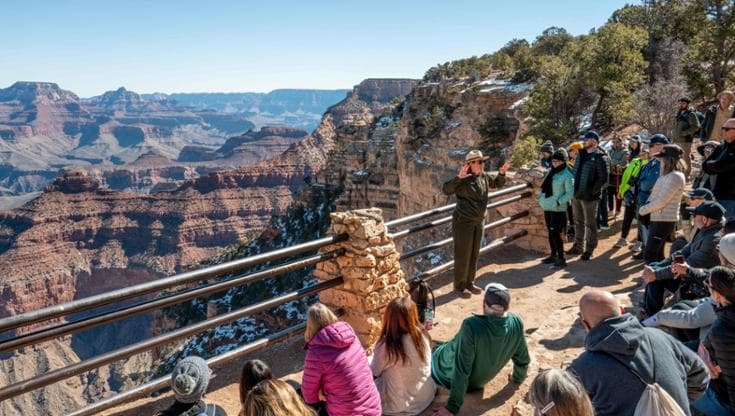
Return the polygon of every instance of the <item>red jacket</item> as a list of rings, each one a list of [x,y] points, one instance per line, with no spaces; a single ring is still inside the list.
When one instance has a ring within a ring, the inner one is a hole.
[[[315,334],[308,343],[301,387],[305,403],[312,404],[319,402],[318,393],[321,388],[326,396],[326,407],[330,416],[380,416],[382,412],[380,398],[364,351],[351,326],[342,320],[325,327]]]

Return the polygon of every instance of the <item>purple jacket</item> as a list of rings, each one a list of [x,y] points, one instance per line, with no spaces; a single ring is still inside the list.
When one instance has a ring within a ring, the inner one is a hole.
[[[380,416],[382,412],[380,396],[375,385],[365,353],[358,339],[350,325],[342,320],[325,327],[315,334],[307,344],[307,348],[301,389],[305,402],[310,405],[319,402],[318,393],[321,388],[326,396],[326,408],[330,416]]]

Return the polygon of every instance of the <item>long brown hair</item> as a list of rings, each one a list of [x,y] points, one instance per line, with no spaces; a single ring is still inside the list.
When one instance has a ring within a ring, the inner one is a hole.
[[[384,313],[383,324],[380,340],[385,346],[389,362],[398,362],[405,363],[408,359],[402,340],[405,334],[410,334],[413,343],[422,361],[425,357],[426,348],[424,337],[426,336],[425,331],[419,322],[416,305],[409,296],[394,299],[389,303]]]
[[[293,388],[287,383],[278,379],[264,380],[255,385],[246,398],[243,404],[242,415],[247,416],[316,416],[316,412],[304,404],[302,400]]]

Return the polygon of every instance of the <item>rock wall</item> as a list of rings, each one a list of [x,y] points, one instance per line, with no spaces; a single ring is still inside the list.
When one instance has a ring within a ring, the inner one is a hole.
[[[340,249],[345,249],[345,255],[318,264],[314,275],[322,281],[327,281],[342,275],[344,281],[343,285],[320,293],[320,301],[333,309],[342,312],[341,319],[351,324],[365,349],[371,351],[379,339],[382,328],[382,320],[385,308],[394,298],[407,295],[407,285],[398,261],[399,255],[394,244],[385,227],[380,208],[367,209],[335,213],[331,215],[333,234],[347,233],[350,237],[347,241],[323,248],[325,252]]]

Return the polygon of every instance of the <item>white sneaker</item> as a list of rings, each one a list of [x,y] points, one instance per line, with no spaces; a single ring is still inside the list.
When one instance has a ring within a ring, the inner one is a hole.
[[[642,243],[638,241],[635,241],[637,242],[631,244],[630,250],[637,253],[641,251],[642,249]]]
[[[627,245],[628,243],[626,239],[624,238],[620,238],[614,245],[615,248],[621,248]]]

